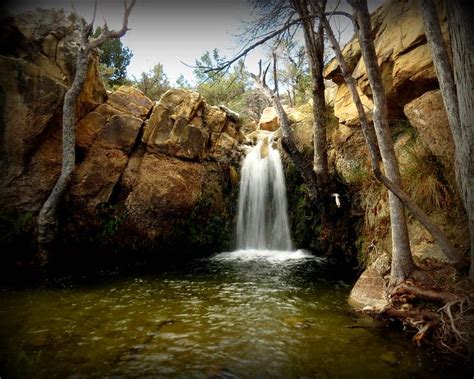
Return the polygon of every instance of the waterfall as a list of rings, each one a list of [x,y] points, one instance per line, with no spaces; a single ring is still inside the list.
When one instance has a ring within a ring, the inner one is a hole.
[[[266,137],[248,152],[242,163],[237,222],[237,250],[244,250],[252,249],[261,250],[270,250],[291,251],[292,247],[287,211],[286,184],[280,155],[278,150],[272,148],[270,138]]]

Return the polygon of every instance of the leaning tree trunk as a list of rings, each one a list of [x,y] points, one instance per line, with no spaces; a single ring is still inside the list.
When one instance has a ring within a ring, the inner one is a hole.
[[[444,42],[435,4],[432,0],[420,0],[420,6],[424,24],[426,36],[431,49],[432,56],[448,118],[448,121],[455,145],[455,171],[457,186],[468,217],[471,242],[471,263],[470,278],[474,281],[474,130],[473,126],[474,110],[474,42],[473,37],[474,29],[473,24],[474,14],[471,3],[467,1],[455,0],[446,3],[453,55],[453,67],[451,66],[447,49]]]
[[[368,147],[371,167],[375,177],[380,182],[397,196],[432,236],[434,240],[444,253],[451,263],[455,263],[459,261],[459,255],[441,229],[434,224],[423,210],[417,206],[403,190],[388,179],[381,171],[379,165],[379,152],[376,138],[373,127],[369,123],[356,86],[356,81],[352,76],[345,60],[341,49],[329,23],[324,14],[320,16],[331,46],[335,53],[335,55],[341,69],[342,74],[351,94],[352,98],[357,110],[364,138]]]
[[[311,73],[312,83],[313,114],[314,120],[314,138],[313,142],[314,148],[314,168],[318,181],[318,188],[321,193],[325,193],[327,189],[327,185],[329,181],[327,150],[326,121],[326,105],[325,101],[323,72],[324,64],[323,60],[324,56],[324,37],[321,24],[319,25],[317,34],[314,30],[314,18],[310,17],[307,0],[295,0],[294,5],[302,21],[305,44],[307,54]],[[321,6],[324,12],[325,1],[321,1]]]
[[[373,114],[375,131],[387,178],[397,186],[401,188],[401,178],[389,128],[386,96],[379,67],[377,61],[369,13],[366,0],[348,0],[349,4],[354,8],[356,21],[359,27],[358,34],[363,58],[366,66],[366,70],[373,96],[374,106]],[[389,199],[392,241],[392,257],[390,287],[397,285],[408,278],[414,267],[409,240],[407,223],[403,203],[396,195],[389,190]]]
[[[459,122],[458,126],[453,133],[458,141],[456,148],[457,174],[461,195],[469,221],[471,257],[470,279],[474,282],[474,9],[471,1],[461,0],[452,0],[447,3],[449,25],[453,55],[453,64],[458,104]]]
[[[72,177],[75,165],[75,107],[77,99],[83,87],[87,74],[89,60],[88,57],[89,49],[81,48],[78,53],[76,64],[76,73],[72,84],[65,94],[63,105],[63,114],[62,119],[63,127],[62,132],[63,156],[61,174],[49,196],[40,211],[37,222],[38,232],[37,243],[38,241],[38,258],[41,265],[47,264],[50,249],[56,234],[57,224],[57,214],[58,206],[63,197],[65,192]]]
[[[252,73],[251,75],[260,90],[273,105],[275,108],[279,117],[281,130],[282,130],[282,145],[288,155],[300,174],[308,189],[308,193],[312,201],[315,203],[319,195],[317,178],[305,156],[298,148],[289,121],[288,117],[278,97],[265,83],[265,74],[263,74],[263,78],[258,77]]]

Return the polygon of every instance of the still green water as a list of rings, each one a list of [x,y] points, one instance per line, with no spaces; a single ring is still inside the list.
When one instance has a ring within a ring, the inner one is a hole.
[[[460,362],[454,362],[439,354],[414,347],[408,337],[352,313],[346,304],[351,285],[324,277],[325,263],[303,253],[223,253],[211,259],[197,260],[177,269],[138,277],[110,278],[98,284],[70,284],[65,288],[46,288],[30,290],[3,290],[0,295],[0,378],[174,377],[219,378],[247,377],[256,378],[274,377],[289,378],[313,377],[318,378],[413,378],[472,377],[472,372]]]

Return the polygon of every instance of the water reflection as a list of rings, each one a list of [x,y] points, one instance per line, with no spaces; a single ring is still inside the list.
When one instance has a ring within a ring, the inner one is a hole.
[[[0,303],[0,357],[2,377],[101,377],[105,376],[142,377],[374,377],[397,378],[401,377],[438,378],[446,376],[469,377],[469,372],[460,364],[453,365],[442,357],[413,347],[409,340],[380,327],[371,320],[352,315],[345,304],[350,289],[348,285],[323,279],[325,262],[302,252],[287,257],[257,256],[249,252],[246,257],[224,253],[209,259],[195,261],[179,270],[172,270],[159,274],[134,278],[118,278],[99,285],[68,288],[2,292]]]

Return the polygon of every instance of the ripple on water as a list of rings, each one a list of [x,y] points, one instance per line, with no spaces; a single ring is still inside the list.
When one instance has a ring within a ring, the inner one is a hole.
[[[208,260],[198,260],[178,270],[141,278],[119,279],[93,287],[80,287],[56,290],[2,292],[0,302],[0,364],[5,359],[9,371],[3,376],[40,378],[78,376],[104,377],[114,375],[119,377],[170,376],[193,377],[365,377],[398,378],[407,376],[423,378],[464,377],[467,371],[459,364],[453,365],[438,355],[428,356],[425,350],[415,349],[408,340],[350,313],[345,302],[351,287],[343,283],[319,279],[324,262],[304,251],[288,252],[247,252],[220,253]],[[397,356],[396,369],[389,365],[385,356]],[[364,324],[367,328],[346,328],[355,324]]]

